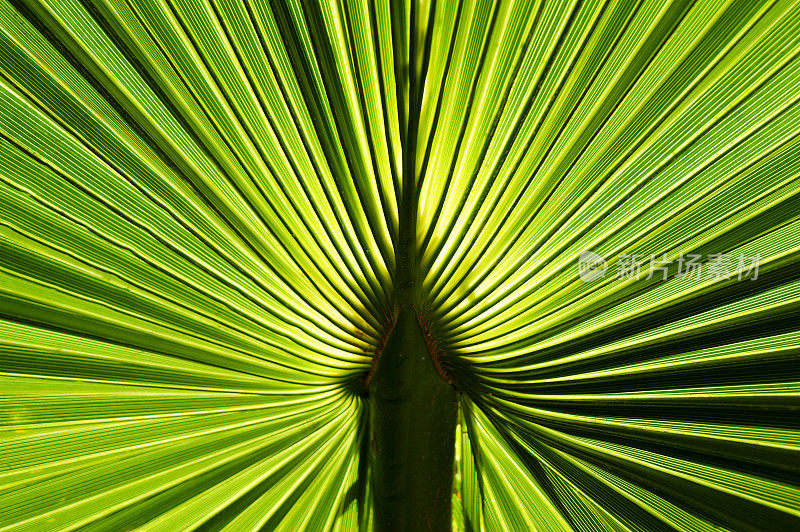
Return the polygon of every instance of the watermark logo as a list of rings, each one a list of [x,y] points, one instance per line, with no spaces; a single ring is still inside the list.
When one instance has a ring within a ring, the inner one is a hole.
[[[697,280],[708,279],[725,280],[734,279],[741,281],[746,278],[753,280],[758,279],[761,257],[758,253],[752,256],[724,254],[709,254],[705,256],[698,254],[681,255],[675,260],[670,260],[665,252],[661,255],[627,254],[620,254],[613,263],[615,272],[614,279],[621,280],[633,279],[637,280],[643,277],[647,279],[658,278],[665,281],[670,277],[685,277]],[[610,264],[605,258],[590,250],[585,250],[578,256],[578,273],[581,280],[585,282],[595,281],[605,276]]]
[[[586,282],[590,282],[601,278],[605,275],[608,268],[608,263],[603,257],[589,250],[585,250],[579,255],[578,268],[578,274],[582,281]]]

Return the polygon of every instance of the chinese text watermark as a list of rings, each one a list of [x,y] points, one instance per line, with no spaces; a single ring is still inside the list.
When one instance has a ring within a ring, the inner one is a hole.
[[[613,273],[614,278],[619,280],[638,279],[653,279],[666,280],[670,277],[684,277],[697,280],[708,279],[726,280],[733,279],[740,281],[744,279],[757,280],[759,271],[760,254],[753,255],[720,253],[703,255],[699,254],[680,255],[677,259],[669,260],[666,253],[660,255],[630,254],[620,254],[614,262],[614,268],[609,267],[610,262],[597,253],[587,250],[581,253],[578,258],[578,275],[583,282],[590,282],[603,278],[608,273]]]

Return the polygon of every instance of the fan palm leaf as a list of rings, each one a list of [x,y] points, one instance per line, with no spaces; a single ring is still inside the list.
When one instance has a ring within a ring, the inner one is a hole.
[[[0,0],[0,530],[348,530],[419,526],[476,530],[794,530],[800,526],[800,4],[791,0],[719,0],[320,2],[205,0]],[[587,277],[575,267],[587,256],[606,269]]]

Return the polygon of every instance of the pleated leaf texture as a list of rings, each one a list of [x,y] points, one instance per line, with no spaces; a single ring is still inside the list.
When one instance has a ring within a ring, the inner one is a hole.
[[[442,1],[38,0],[0,1],[0,530],[370,530],[369,439],[363,383],[391,328],[397,284],[396,252],[406,190],[413,194],[419,307],[443,374],[460,393],[452,522],[455,530],[522,531],[800,530],[800,3],[794,0]]]

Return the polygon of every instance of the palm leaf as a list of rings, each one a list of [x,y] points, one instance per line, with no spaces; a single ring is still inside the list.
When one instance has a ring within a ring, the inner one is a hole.
[[[457,530],[791,530],[800,526],[800,435],[797,418],[800,365],[800,5],[790,0],[401,2],[237,2],[230,0],[3,0],[0,14],[0,530],[279,530],[356,530],[385,525],[386,490],[393,489],[371,444],[380,425],[375,390],[390,389],[398,376],[386,370],[390,354],[407,348],[395,322],[415,329],[411,305],[423,329],[417,345],[452,386],[444,386],[425,361],[410,382],[439,407],[426,413],[447,466],[455,435],[455,483],[439,502]],[[575,268],[586,249],[608,260],[606,275],[586,283]],[[692,255],[707,274],[729,256],[728,275],[680,275],[677,267]],[[627,259],[643,261],[641,276],[617,276]],[[409,426],[425,420],[424,401],[404,419]],[[646,275],[651,256],[666,264],[664,274]],[[458,392],[457,413],[437,399]],[[736,259],[757,258],[757,274]],[[430,487],[452,483],[446,471]],[[430,441],[412,443],[423,456]]]

